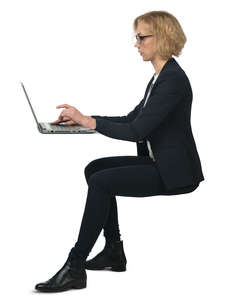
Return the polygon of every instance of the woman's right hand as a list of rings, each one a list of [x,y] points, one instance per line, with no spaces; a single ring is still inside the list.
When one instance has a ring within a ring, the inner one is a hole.
[[[66,123],[65,124],[69,126],[70,125],[80,125],[78,124],[72,120],[70,118],[66,117],[59,116],[59,117],[56,121],[49,123],[53,125],[58,124],[62,122]]]
[[[56,106],[56,108],[65,108],[60,114],[57,120],[53,122],[49,123],[53,125],[55,124],[58,124],[62,122],[69,126],[70,125],[81,125],[79,122],[80,119],[85,116],[74,107],[70,105],[66,104],[64,104]]]

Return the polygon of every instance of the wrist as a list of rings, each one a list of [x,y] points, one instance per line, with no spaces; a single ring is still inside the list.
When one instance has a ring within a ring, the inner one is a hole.
[[[95,129],[96,127],[96,119],[91,117],[92,116],[85,116],[85,117],[82,123],[84,124],[81,124],[85,127],[92,129]]]
[[[96,119],[91,117],[92,116],[89,116],[90,120],[90,124],[89,128],[95,130],[96,126]]]

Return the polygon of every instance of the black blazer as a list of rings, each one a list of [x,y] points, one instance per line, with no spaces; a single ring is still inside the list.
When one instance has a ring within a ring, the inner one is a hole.
[[[120,116],[112,117],[93,115],[92,117],[96,119],[96,131],[111,138],[129,141],[137,143],[137,152],[138,156],[149,156],[146,139],[150,142],[156,165],[158,169],[165,187],[169,190],[198,183],[204,180],[199,156],[197,150],[192,132],[190,120],[191,116],[192,94],[191,86],[187,76],[176,60],[172,57],[166,63],[160,72],[145,106],[143,107],[147,93],[154,78],[153,76],[147,86],[144,97],[136,107],[126,116]]]

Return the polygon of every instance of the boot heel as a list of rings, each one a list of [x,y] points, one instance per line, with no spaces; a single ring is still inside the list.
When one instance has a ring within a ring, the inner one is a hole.
[[[120,272],[126,271],[126,266],[113,266],[112,268],[111,266],[111,271]]]
[[[71,287],[74,289],[79,289],[86,288],[87,284],[86,285],[86,280],[85,282],[81,282],[76,284]]]

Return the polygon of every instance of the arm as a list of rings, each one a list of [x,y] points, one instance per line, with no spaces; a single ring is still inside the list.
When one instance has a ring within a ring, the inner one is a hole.
[[[144,99],[144,97],[140,102],[131,112],[126,115],[128,116],[112,116],[110,117],[106,116],[92,115],[90,116],[96,119],[104,119],[113,122],[123,123],[127,123],[133,121],[135,119],[139,112],[141,106]]]
[[[142,140],[147,136],[158,126],[159,126],[184,98],[183,96],[184,90],[184,81],[181,77],[173,76],[175,77],[166,78],[161,81],[155,89],[153,94],[149,98],[146,106],[142,110],[140,114],[134,118],[125,123],[113,122],[107,119],[100,118],[96,118],[96,126],[95,130],[106,136],[117,139],[135,142]],[[129,117],[130,113],[126,116]],[[138,109],[139,104],[136,108]]]
[[[70,125],[79,124],[85,127],[92,129],[96,129],[96,120],[99,119],[104,119],[109,120],[115,122],[126,123],[134,119],[137,115],[140,109],[140,105],[141,105],[144,99],[142,99],[140,103],[136,106],[132,112],[130,112],[127,116],[119,117],[121,116],[115,117],[110,117],[94,115],[90,116],[85,116],[74,107],[67,104],[58,105],[56,108],[65,108],[61,113],[57,121],[51,122],[51,124],[57,124],[64,121],[66,122],[66,125]]]
[[[127,116],[114,116],[110,117],[106,116],[95,115],[91,115],[92,118],[99,119],[97,118],[108,120],[114,122],[126,123],[127,122],[126,117]]]

